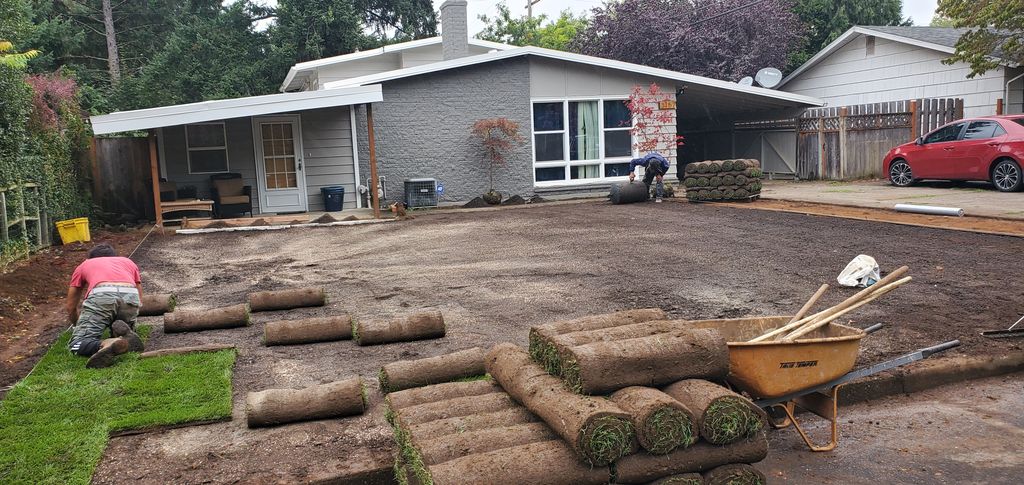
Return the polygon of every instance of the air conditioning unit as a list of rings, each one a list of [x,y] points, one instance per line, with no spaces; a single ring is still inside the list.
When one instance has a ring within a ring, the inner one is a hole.
[[[422,207],[436,207],[438,204],[437,183],[436,179],[430,178],[417,178],[415,179],[405,179],[404,182],[406,206],[411,208]]]

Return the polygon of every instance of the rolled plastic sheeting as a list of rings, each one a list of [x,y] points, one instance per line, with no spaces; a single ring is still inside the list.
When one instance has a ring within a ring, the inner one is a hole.
[[[610,193],[608,197],[613,204],[623,204],[647,201],[650,196],[648,186],[640,181],[624,182],[611,185]]]
[[[964,210],[960,208],[933,206],[918,205],[912,204],[896,204],[894,208],[897,212],[919,213],[920,214],[964,217]]]

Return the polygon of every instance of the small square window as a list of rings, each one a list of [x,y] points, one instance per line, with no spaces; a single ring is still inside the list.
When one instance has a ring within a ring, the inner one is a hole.
[[[558,133],[552,134],[536,134],[535,139],[536,161],[549,161],[564,160],[564,155],[563,134]]]
[[[544,103],[534,103],[533,106],[534,127],[533,128],[535,132],[551,131],[560,131],[564,129],[563,116],[563,103],[559,102],[548,102]]]

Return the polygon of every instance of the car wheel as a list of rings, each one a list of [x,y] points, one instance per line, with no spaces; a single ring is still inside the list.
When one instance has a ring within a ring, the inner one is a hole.
[[[1024,183],[1024,177],[1019,164],[1012,160],[1005,159],[996,163],[992,170],[991,176],[991,180],[998,190],[1002,192],[1011,192],[1019,190]]]
[[[901,159],[897,159],[890,164],[889,175],[889,179],[892,184],[899,187],[906,187],[912,185],[915,180],[914,180],[911,168],[907,162]]]

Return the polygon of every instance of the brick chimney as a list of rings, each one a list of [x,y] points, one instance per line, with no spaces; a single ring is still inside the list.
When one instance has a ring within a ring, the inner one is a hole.
[[[468,41],[467,0],[447,0],[440,7],[442,37],[443,59],[447,60],[469,56]]]

